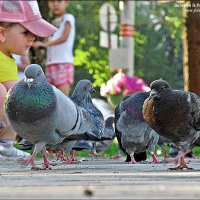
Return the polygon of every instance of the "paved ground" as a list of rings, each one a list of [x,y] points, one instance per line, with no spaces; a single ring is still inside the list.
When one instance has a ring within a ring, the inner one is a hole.
[[[21,167],[20,164],[12,161],[1,161],[0,166],[0,199],[14,198],[23,199],[31,198],[32,199],[50,198],[57,199],[61,198],[65,199],[82,198],[101,199],[105,198],[116,199],[131,199],[135,198],[156,199],[169,199],[173,198],[183,199],[200,198],[200,159],[192,159],[190,166],[196,170],[190,171],[184,170],[176,172],[166,170],[174,165],[164,164],[141,164],[133,165],[125,163],[121,160],[115,160],[99,158],[95,158],[92,162],[92,158],[88,158],[80,164],[70,165],[59,163],[52,170],[38,171],[34,171],[30,170],[30,167]]]

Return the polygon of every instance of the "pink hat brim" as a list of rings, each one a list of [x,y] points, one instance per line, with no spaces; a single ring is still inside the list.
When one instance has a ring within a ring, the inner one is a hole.
[[[20,22],[21,25],[27,29],[32,33],[37,36],[42,37],[47,37],[51,35],[58,30],[57,29],[57,28],[49,23],[43,19],[39,19],[37,20],[26,22]]]

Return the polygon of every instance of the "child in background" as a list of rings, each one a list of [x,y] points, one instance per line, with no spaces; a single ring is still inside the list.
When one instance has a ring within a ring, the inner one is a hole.
[[[0,157],[5,158],[24,158],[29,156],[30,154],[17,149],[13,147],[13,143],[16,137],[16,133],[11,127],[5,115],[4,108],[4,100],[8,90],[16,84],[18,79],[17,72],[17,65],[15,61],[12,56],[12,54],[15,54],[23,56],[27,55],[29,50],[35,39],[35,35],[42,37],[46,37],[54,33],[57,29],[46,21],[42,19],[37,2],[38,1],[19,1],[21,0],[16,1],[0,0]]]
[[[70,92],[70,86],[73,85],[74,80],[73,51],[75,36],[75,19],[73,15],[65,12],[67,8],[70,1],[60,0],[49,0],[48,5],[55,18],[53,23],[58,29],[53,35],[53,36],[49,38],[47,42],[35,42],[33,46],[37,48],[41,46],[47,48],[47,65],[45,73],[48,81],[59,89],[66,95],[68,96]]]

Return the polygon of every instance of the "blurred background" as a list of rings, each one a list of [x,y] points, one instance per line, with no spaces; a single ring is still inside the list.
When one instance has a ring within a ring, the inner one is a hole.
[[[134,1],[134,24],[135,29],[133,37],[135,42],[133,46],[134,52],[134,75],[142,78],[149,85],[153,80],[161,78],[165,79],[176,89],[183,89],[193,91],[200,95],[200,88],[198,87],[200,71],[199,53],[200,21],[200,15],[198,9],[200,1],[160,1]],[[114,7],[118,18],[117,22],[117,26],[113,33],[119,36],[117,40],[120,40],[119,31],[120,33],[120,17],[122,10],[120,10],[120,2],[125,3],[129,1],[71,1],[67,12],[73,14],[76,19],[76,39],[74,51],[75,59],[75,85],[80,79],[87,78],[92,80],[97,90],[100,90],[102,83],[106,83],[110,77],[117,73],[117,70],[110,70],[109,63],[108,49],[104,48],[99,45],[99,36],[101,29],[99,15],[100,8],[105,2],[109,3]],[[51,22],[51,17],[48,10],[48,7],[45,1],[38,0],[41,11],[44,18]],[[36,60],[45,68],[45,49],[35,50]],[[95,96],[102,98],[98,91]]]

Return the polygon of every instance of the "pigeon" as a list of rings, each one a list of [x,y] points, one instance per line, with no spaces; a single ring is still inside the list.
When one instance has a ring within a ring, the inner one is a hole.
[[[87,150],[91,151],[92,155],[102,155],[105,151],[112,143],[115,137],[115,132],[113,126],[114,121],[114,117],[111,116],[106,119],[105,124],[104,132],[102,136],[100,141],[95,142],[93,141],[89,141],[83,140],[79,141],[74,145],[73,149],[76,150]]]
[[[122,141],[122,132],[118,129],[117,124],[119,120],[121,115],[120,112],[120,103],[115,109],[115,121],[114,119],[115,127],[115,132],[118,142],[119,147],[122,151],[125,155],[126,153],[127,158],[126,158],[125,162],[131,162],[131,157],[130,155],[124,147],[123,148]],[[142,151],[144,152],[136,153],[134,154],[134,158],[136,162],[145,161],[147,158],[146,151]],[[125,96],[127,97],[124,97],[121,103],[122,103],[127,100],[127,99],[131,97],[129,96]]]
[[[171,156],[169,155],[168,154],[166,148],[166,146],[165,145],[170,143],[170,141],[166,138],[162,136],[159,135],[158,145],[159,145],[164,153],[164,158],[168,158]]]
[[[176,170],[185,168],[190,169],[184,159],[185,155],[190,152],[193,146],[194,146],[194,142],[198,139],[199,135],[200,127],[200,98],[195,94],[191,92],[186,92],[178,90],[173,90],[168,82],[164,80],[160,79],[152,82],[150,86],[151,90],[150,96],[145,100],[143,108],[143,115],[146,122],[159,134],[164,137],[168,139],[173,143],[179,148],[179,153],[172,161],[176,162],[180,161],[178,165],[174,168],[169,168],[172,170]]]
[[[23,139],[17,144],[22,145],[21,151],[22,150],[32,150],[30,149],[34,148],[34,144],[29,141],[25,139]]]
[[[95,142],[95,149],[94,153],[97,155],[102,155],[108,147],[112,144],[115,137],[115,133],[113,125],[114,123],[114,117],[111,116],[107,118],[105,122],[105,126],[104,133],[103,133],[101,141],[99,141]]]
[[[32,143],[35,144],[33,153],[30,157],[23,161],[23,164],[27,165],[31,164],[33,169],[44,169],[51,168],[51,164],[46,157],[46,146],[50,147],[61,143],[65,139],[72,136],[74,134],[83,134],[93,126],[91,119],[87,118],[88,114],[84,111],[76,106],[72,100],[55,87],[49,84],[40,66],[36,64],[31,64],[26,67],[24,72],[25,74],[25,78],[21,80],[13,87],[8,91],[4,105],[6,115],[12,127],[19,135],[21,137],[26,139]],[[44,163],[42,168],[36,168],[34,161],[36,156],[39,151],[42,151]]]
[[[133,164],[137,163],[134,158],[134,153],[137,153],[149,150],[150,153],[153,159],[152,163],[159,163],[158,159],[156,157],[155,152],[154,154],[156,144],[158,143],[159,136],[144,120],[142,112],[144,100],[148,97],[150,93],[148,92],[138,92],[120,103],[119,109],[120,111],[120,117],[116,124],[117,128],[122,134],[121,140],[123,148],[125,148],[128,153],[131,157],[131,162],[129,163]]]
[[[88,121],[88,125],[89,125],[86,131],[80,130],[72,135],[63,140],[61,144],[58,144],[49,149],[51,149],[55,151],[62,149],[64,153],[65,151],[67,155],[67,159],[66,163],[70,164],[74,164],[74,159],[75,153],[73,150],[73,160],[68,156],[69,152],[71,151],[73,146],[80,140],[88,140],[97,141],[101,140],[103,133],[105,125],[103,116],[100,110],[96,108],[96,107],[93,103],[91,97],[91,92],[95,91],[90,80],[83,79],[78,82],[70,98],[76,106],[78,110],[81,110],[83,118],[81,123],[83,123],[83,127],[85,128],[85,121]],[[82,134],[79,133],[81,132]]]
[[[76,164],[78,163],[75,158],[75,151],[73,151],[73,147],[77,142],[77,140],[68,140],[68,138],[66,138],[59,144],[57,144],[53,146],[48,147],[48,151],[52,151],[56,153],[57,157],[61,159],[61,161],[62,161],[67,164]],[[71,152],[72,150],[72,157],[69,156]],[[66,154],[66,159],[64,158],[64,154]]]
[[[80,140],[76,142],[72,149],[72,150],[76,152],[77,151],[87,150],[91,152],[92,158],[94,158],[94,155],[97,155],[95,145],[96,142],[92,141],[84,140]],[[73,158],[76,160],[78,159]]]
[[[89,138],[88,139],[93,138],[94,141],[101,140],[105,126],[104,119],[103,115],[99,109],[93,104],[90,92],[93,91],[95,91],[90,80],[84,79],[80,81],[79,81],[76,86],[71,96],[72,101],[78,106],[86,110],[89,114],[89,118],[91,119],[92,123],[92,128],[88,130],[85,134],[89,136]],[[84,138],[85,141],[87,138]]]

